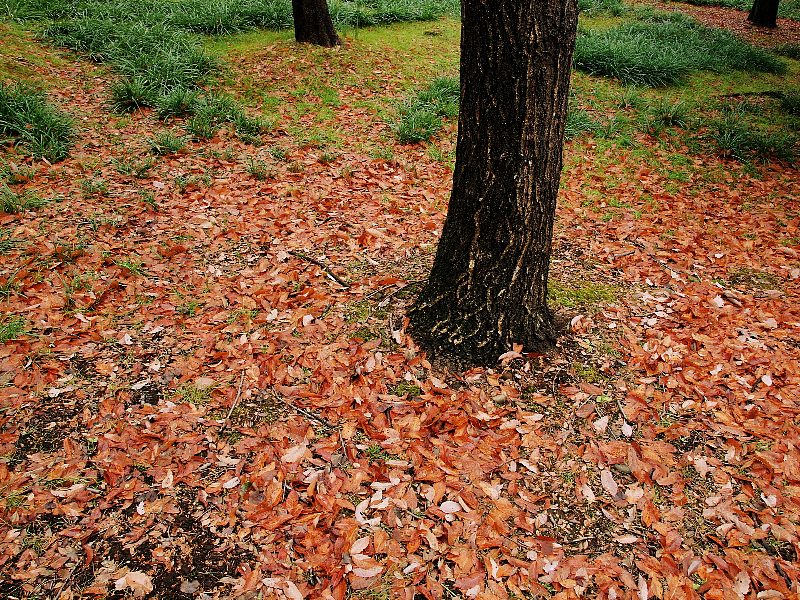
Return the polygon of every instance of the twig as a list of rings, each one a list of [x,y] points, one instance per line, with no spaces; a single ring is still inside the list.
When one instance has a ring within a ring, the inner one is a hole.
[[[565,370],[560,366],[553,377],[552,384],[552,396],[555,401],[558,397],[558,391],[557,387],[558,383],[558,376]]]
[[[618,398],[615,398],[618,407],[622,416],[626,423],[630,423],[631,422],[628,418],[620,401]]]
[[[315,420],[330,429],[335,430],[336,426],[326,419],[315,414],[305,409],[296,406],[284,400],[285,404],[297,412],[310,419]]]
[[[320,423],[331,430],[336,430],[337,426],[324,418],[317,415],[307,410],[293,404],[282,397],[282,395],[272,390],[275,397],[281,402],[289,408],[306,417]]]
[[[72,577],[80,564],[81,564],[81,560],[77,560],[77,561],[70,571],[61,583],[57,591],[53,596],[54,600],[58,600],[65,587],[68,582]]]
[[[412,286],[417,285],[426,281],[427,280],[422,279],[418,280],[413,280],[395,290],[389,294],[386,295],[382,300],[382,302],[394,296]]]
[[[232,414],[239,402],[241,395],[243,383],[245,375],[244,369],[241,373],[241,375],[236,397],[227,414],[224,422],[221,428],[218,433],[218,435],[222,434],[228,426],[230,418]]]
[[[426,280],[413,280],[399,287],[395,290],[381,299],[383,301],[394,296],[399,293],[412,286],[416,285],[425,281]],[[389,284],[378,289],[365,296],[365,299],[370,299],[374,296],[378,295],[392,287],[398,284]]]
[[[320,267],[327,275],[331,279],[340,285],[346,288],[350,288],[350,284],[346,282],[339,277],[332,271],[331,267],[327,265],[323,262],[298,251],[289,251],[288,253],[291,255],[316,265]]]

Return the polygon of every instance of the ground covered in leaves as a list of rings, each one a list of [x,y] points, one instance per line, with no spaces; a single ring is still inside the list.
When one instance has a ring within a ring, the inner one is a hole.
[[[800,173],[786,162],[741,163],[688,140],[681,128],[609,130],[573,140],[567,148],[554,251],[551,299],[567,326],[556,350],[545,356],[508,353],[496,368],[454,372],[430,363],[405,333],[403,316],[430,264],[446,209],[455,136],[452,121],[428,144],[398,144],[391,135],[391,114],[408,91],[457,66],[458,23],[445,21],[354,32],[338,51],[299,47],[284,34],[245,34],[208,42],[228,65],[218,85],[275,123],[260,145],[247,145],[228,130],[164,156],[152,154],[152,137],[165,129],[183,135],[181,120],[164,123],[149,109],[119,116],[108,109],[109,70],[40,44],[19,27],[2,25],[21,60],[0,58],[37,77],[75,118],[79,134],[69,159],[56,164],[32,161],[8,146],[2,158],[9,189],[51,200],[42,206],[0,215],[3,344],[0,350],[0,595],[6,598],[302,598],[790,598],[798,596],[800,538]],[[597,120],[632,110],[622,88],[578,74],[574,85]],[[688,93],[731,94],[725,81],[704,76],[690,84]],[[748,79],[747,85],[769,90],[783,79],[767,75]],[[756,109],[776,100],[758,95]]]

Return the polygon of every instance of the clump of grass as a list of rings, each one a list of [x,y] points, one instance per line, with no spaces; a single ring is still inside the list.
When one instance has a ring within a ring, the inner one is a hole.
[[[565,128],[565,139],[573,139],[580,136],[581,134],[589,132],[594,133],[599,130],[599,123],[584,109],[570,107],[567,117]]]
[[[84,197],[103,196],[107,194],[109,189],[106,181],[101,178],[94,178],[90,179],[84,179],[80,181],[81,190]]]
[[[20,213],[26,210],[39,208],[47,204],[48,200],[31,191],[22,193],[15,192],[4,184],[0,184],[0,212],[10,214]]]
[[[196,405],[201,405],[205,404],[210,400],[212,392],[212,388],[202,388],[188,383],[181,386],[177,389],[177,395],[179,399],[184,402]]]
[[[683,128],[687,126],[689,120],[690,108],[686,102],[680,100],[674,101],[667,98],[662,98],[659,102],[652,106],[650,112],[657,121],[665,126]]]
[[[193,113],[199,98],[199,92],[181,87],[177,87],[158,97],[155,101],[155,108],[159,117],[166,120],[172,117],[181,117]]]
[[[262,181],[267,179],[275,175],[275,169],[263,160],[257,160],[249,156],[246,168],[248,173],[257,180]]]
[[[614,302],[616,295],[616,290],[612,287],[600,284],[589,284],[582,286],[566,287],[557,282],[551,282],[548,288],[548,301],[566,308],[573,308],[579,306],[591,307],[603,303]]]
[[[43,158],[51,162],[56,162],[65,158],[68,154],[74,138],[72,119],[52,106],[48,101],[44,93],[24,84],[12,86],[0,82],[0,136],[9,136],[16,139],[23,148],[36,159]]]
[[[70,20],[60,21],[45,28],[44,35],[57,45],[81,52],[96,62],[110,63],[123,75],[122,79],[112,87],[112,101],[118,110],[134,110],[143,106],[155,106],[161,97],[170,96],[176,89],[187,90],[195,89],[216,67],[216,60],[202,49],[198,40],[190,35],[157,22],[150,22],[145,18],[138,20],[123,20],[119,15],[111,16],[94,13],[88,16],[77,14]],[[100,10],[96,5],[91,5],[86,9],[91,12]]]
[[[0,319],[0,343],[4,343],[18,338],[26,332],[27,328],[25,320],[19,316],[16,315],[12,316],[5,316]]]
[[[444,118],[453,118],[458,115],[460,88],[458,78],[454,77],[442,77],[434,79],[426,88],[421,90],[411,99],[401,106],[399,119],[392,128],[397,139],[403,143],[413,143],[428,140],[440,129]]]
[[[251,117],[245,114],[241,113],[234,117],[232,123],[236,134],[239,139],[245,143],[255,145],[261,145],[261,134],[269,128],[269,124],[265,119],[256,117]]]
[[[223,124],[231,124],[237,136],[246,143],[260,144],[261,140],[260,135],[270,127],[266,119],[247,116],[231,97],[207,94],[199,98],[192,109],[193,115],[187,125],[187,129],[197,139],[207,139],[213,137]]]
[[[787,43],[778,46],[774,48],[774,51],[779,54],[795,60],[800,60],[800,44],[794,44]]]
[[[6,254],[17,248],[23,244],[22,240],[13,237],[10,229],[6,228],[0,228],[0,254]]]
[[[575,50],[574,63],[577,68],[588,73],[616,78],[625,84],[658,87],[682,83],[692,72],[703,71],[723,72],[733,70],[756,72],[783,73],[787,67],[775,55],[740,40],[728,31],[704,27],[679,13],[653,13],[643,21],[631,23],[600,32],[580,30]]]
[[[786,92],[781,99],[781,106],[784,111],[791,115],[800,117],[800,90],[795,92]]]
[[[766,161],[773,159],[793,163],[797,160],[798,144],[798,136],[782,131],[772,131],[761,129],[752,124],[747,116],[747,110],[738,104],[723,106],[721,117],[710,124],[710,137],[719,152],[724,156],[746,162],[755,159]]]
[[[753,4],[752,0],[679,0],[690,4],[704,6],[718,6],[743,10],[749,10]],[[782,18],[800,19],[800,0],[784,0],[779,4],[778,11],[778,16]]]
[[[131,175],[137,178],[142,178],[146,177],[148,172],[155,166],[154,158],[150,157],[140,160],[128,157],[127,158],[117,159],[112,159],[112,162],[117,172],[123,175]]]
[[[133,112],[151,104],[154,98],[153,92],[146,87],[141,79],[135,77],[123,79],[112,84],[111,89],[111,104],[113,109],[118,112]]]
[[[150,151],[154,154],[159,156],[173,154],[180,152],[186,146],[186,139],[170,131],[165,131],[157,134],[152,138],[148,140]]]
[[[638,87],[634,85],[626,87],[619,96],[617,103],[617,107],[621,109],[639,109],[645,102]]]
[[[621,0],[578,0],[578,8],[580,12],[589,14],[606,13],[615,16],[621,15],[626,11],[626,7]]]

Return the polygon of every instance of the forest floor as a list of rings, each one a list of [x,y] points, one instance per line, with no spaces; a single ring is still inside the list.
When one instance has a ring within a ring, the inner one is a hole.
[[[665,98],[712,117],[723,98],[741,100],[752,119],[778,119],[778,100],[766,93],[797,83],[800,63],[790,60],[788,75],[702,74],[668,90],[627,90],[613,81],[575,73],[576,101],[605,127],[568,142],[556,226],[550,296],[567,330],[548,356],[510,354],[494,368],[454,372],[432,366],[404,330],[406,311],[431,263],[446,209],[455,141],[452,121],[428,144],[399,144],[390,130],[398,102],[436,76],[457,74],[459,24],[448,19],[349,32],[341,49],[330,50],[294,45],[289,33],[250,33],[209,40],[208,48],[226,60],[224,75],[214,84],[275,123],[260,146],[247,145],[224,128],[209,141],[190,141],[176,155],[152,156],[148,140],[165,129],[182,134],[182,120],[164,123],[149,108],[121,116],[107,106],[111,70],[42,44],[19,25],[1,24],[0,77],[35,77],[76,119],[80,134],[69,158],[51,166],[8,150],[2,159],[10,187],[51,201],[14,214],[0,214],[0,282],[3,286],[0,385],[0,596],[7,598],[302,598],[796,598],[800,570],[800,170],[782,161],[740,162],[710,149],[706,124],[640,128],[638,118]]]

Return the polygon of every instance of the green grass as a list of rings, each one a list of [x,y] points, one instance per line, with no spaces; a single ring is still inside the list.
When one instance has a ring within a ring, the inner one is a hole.
[[[710,123],[709,137],[722,155],[745,162],[756,160],[765,161],[775,159],[790,163],[796,162],[798,157],[798,146],[800,139],[797,135],[782,130],[768,129],[755,123],[746,104],[737,103],[723,106],[720,117]]]
[[[626,12],[627,8],[621,0],[578,0],[578,8],[581,13],[591,14],[606,13],[614,16],[618,16]]]
[[[49,200],[43,198],[32,191],[20,193],[15,192],[4,184],[0,184],[0,213],[14,214],[22,212],[26,210],[38,208],[47,204]]]
[[[800,118],[800,91],[795,91],[793,92],[788,92],[784,94],[781,100],[781,106],[784,111],[789,114]]]
[[[21,316],[15,316],[5,315],[0,318],[0,343],[4,343],[16,339],[25,333],[27,329],[25,321]]]
[[[795,60],[800,60],[800,44],[792,44],[788,43],[786,44],[782,44],[774,48],[774,51],[779,54]]]
[[[609,303],[615,300],[617,291],[613,287],[600,284],[589,283],[583,286],[573,285],[566,287],[556,281],[552,281],[548,288],[548,301],[559,306],[567,308],[584,307],[592,307],[602,303]]]
[[[444,118],[453,118],[458,115],[460,90],[459,81],[457,77],[440,77],[435,79],[426,87],[419,91],[402,105],[399,112],[399,120],[391,127],[398,141],[404,143],[413,143],[427,140],[437,133],[441,127]]]
[[[162,106],[167,103],[162,97],[183,93],[188,94],[200,85],[217,66],[216,60],[204,50],[196,37],[163,24],[144,20],[124,20],[120,17],[99,16],[102,6],[94,5],[92,11],[69,20],[55,22],[44,28],[43,35],[56,45],[80,52],[95,62],[110,63],[123,77],[111,87],[112,104],[119,110],[134,110],[143,106]]]
[[[599,131],[600,125],[586,110],[570,106],[565,127],[565,138],[569,140],[578,137],[584,133],[595,133]]]
[[[24,150],[35,158],[56,162],[62,160],[68,155],[74,136],[72,119],[52,106],[44,93],[26,84],[11,86],[0,82],[0,137],[11,136]]]
[[[202,46],[196,34],[218,35],[236,33],[258,28],[281,30],[293,27],[291,2],[287,0],[157,0],[144,3],[127,0],[7,0],[5,13],[19,20],[35,20],[48,22],[42,34],[54,44],[83,53],[93,61],[112,64],[122,75],[122,80],[112,87],[112,103],[119,110],[135,110],[143,106],[155,106],[164,117],[188,111],[189,102],[184,101],[219,65]],[[446,14],[459,14],[459,0],[373,0],[366,2],[335,0],[329,6],[336,27],[360,27],[400,22],[434,20]]]
[[[248,157],[246,168],[248,173],[257,180],[262,181],[274,176],[276,173],[276,169],[265,161],[255,159],[252,157]]]
[[[144,4],[126,0],[107,0],[100,2],[93,0],[7,0],[5,12],[21,20],[65,19],[84,14],[116,20],[131,20],[161,22],[180,30],[213,35],[228,34],[257,28],[272,29],[289,29],[293,25],[290,0],[184,0],[177,2],[170,0],[153,0]],[[370,0],[366,1],[330,0],[329,5],[332,18],[337,27],[361,27],[401,22],[434,20],[446,14],[459,14],[459,0]]]
[[[178,153],[186,146],[186,139],[170,131],[165,131],[155,135],[155,136],[147,141],[151,152],[156,155],[166,155]]]
[[[21,240],[13,237],[10,229],[6,228],[0,228],[0,254],[7,254],[25,243]]]
[[[685,3],[701,6],[718,6],[730,8],[734,8],[745,11],[749,11],[753,4],[752,0],[680,0]],[[778,9],[778,16],[781,18],[788,18],[800,20],[800,0],[781,0]]]
[[[750,72],[784,73],[787,66],[772,53],[741,41],[728,31],[704,27],[679,13],[664,13],[640,11],[641,21],[631,22],[603,31],[580,30],[575,50],[574,65],[578,69],[591,74],[613,77],[628,85],[639,85],[655,87],[684,83],[690,74],[700,71],[724,72],[735,70]]]

